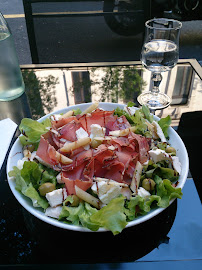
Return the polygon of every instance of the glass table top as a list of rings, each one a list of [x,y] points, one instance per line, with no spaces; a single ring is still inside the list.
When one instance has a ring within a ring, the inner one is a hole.
[[[198,155],[194,149],[196,144],[201,137],[201,125],[195,125],[187,132],[185,128],[180,126],[184,114],[202,111],[202,92],[201,67],[193,60],[182,60],[173,70],[163,75],[163,80],[160,91],[164,91],[173,98],[171,105],[163,111],[156,111],[156,115],[160,117],[170,115],[172,119],[172,125],[179,133],[188,148],[188,152],[192,149],[194,154],[190,156],[190,174],[183,190],[183,198],[173,203],[169,207],[156,217],[133,228],[127,228],[119,235],[114,237],[111,233],[105,235],[98,233],[95,240],[94,233],[81,234],[52,227],[37,219],[21,207],[14,197],[9,188],[6,176],[6,160],[4,164],[0,176],[0,259],[1,265],[20,265],[27,269],[32,264],[69,264],[73,268],[85,267],[91,263],[93,268],[107,269],[113,267],[117,269],[123,269],[151,267],[164,268],[176,267],[180,269],[192,266],[199,270],[202,264],[202,225],[201,202],[202,192],[201,185],[196,177],[195,164],[197,165],[201,145],[197,144]],[[142,68],[139,62],[127,62],[125,63],[94,63],[86,64],[30,65],[21,67],[26,88],[26,93],[18,99],[8,102],[0,102],[0,115],[1,119],[9,117],[18,124],[25,117],[31,117],[37,119],[48,113],[76,104],[99,101],[122,103],[133,102],[138,106],[136,99],[140,92],[149,90],[151,86],[150,81],[151,74]],[[191,123],[199,120],[192,118]],[[192,128],[197,126],[197,132]]]

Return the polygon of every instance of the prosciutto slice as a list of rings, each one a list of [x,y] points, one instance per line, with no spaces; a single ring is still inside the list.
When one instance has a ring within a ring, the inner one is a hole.
[[[61,177],[62,180],[65,184],[67,191],[68,194],[76,194],[75,189],[75,185],[85,191],[92,186],[92,180],[94,172],[94,161],[92,158],[89,163],[89,161],[85,161],[79,165],[75,167],[71,170],[62,172]]]
[[[51,124],[53,128],[57,129],[67,124],[72,121],[77,121],[77,120],[76,116],[71,116],[67,118],[60,118],[62,119],[52,121]]]
[[[49,143],[48,139],[44,138],[48,136],[46,133],[45,136],[43,134],[41,137],[38,149],[36,153],[36,157],[40,162],[49,167],[51,167],[55,169],[55,170],[59,170],[57,167],[59,164],[58,160],[56,156],[56,151],[54,147]]]
[[[131,131],[128,137],[128,138],[131,143],[135,141],[138,148],[137,149],[139,153],[139,160],[142,164],[146,162],[149,158],[149,153],[148,155],[149,148],[149,144],[147,138],[144,137],[144,136],[136,134],[132,132]]]
[[[87,151],[82,147],[79,148],[67,153],[59,153],[71,159],[73,163],[67,164],[62,164],[60,160],[57,159],[59,148],[67,141],[72,142],[76,140],[76,131],[81,127],[90,134],[91,132],[91,125],[96,124],[106,128],[106,135],[108,135],[110,131],[125,129],[131,127],[125,116],[118,117],[117,115],[114,115],[114,111],[105,111],[97,109],[90,114],[80,115],[63,118],[57,121],[52,121],[52,126],[50,131],[43,135],[42,135],[36,155],[40,162],[58,171],[61,171],[61,179],[65,184],[68,194],[75,194],[75,185],[85,191],[92,186],[93,176],[111,179],[120,182],[130,184],[132,179],[137,161],[143,163],[148,160],[149,143],[147,139],[140,135],[130,132],[127,136],[114,138],[104,140],[96,149],[91,148]]]
[[[129,123],[125,117],[125,116],[118,117],[117,115],[114,115],[114,111],[105,111],[98,109],[95,110],[95,111],[90,114],[86,114],[82,116],[78,116],[78,120],[82,125],[85,130],[90,134],[91,130],[91,125],[93,124],[97,124],[101,126],[106,128],[106,135],[108,135],[110,131],[126,129],[126,128],[131,127],[130,123]]]

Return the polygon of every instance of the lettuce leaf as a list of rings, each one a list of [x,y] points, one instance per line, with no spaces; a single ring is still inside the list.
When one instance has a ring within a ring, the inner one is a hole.
[[[144,215],[148,213],[153,207],[160,207],[165,208],[169,206],[170,199],[177,198],[181,199],[182,195],[182,193],[181,188],[177,188],[173,187],[171,182],[167,179],[162,180],[158,175],[154,175],[154,180],[156,184],[156,194],[144,198],[139,196],[131,197],[129,201],[126,202],[125,213],[127,217],[127,220],[130,221],[134,220],[138,215]]]
[[[21,171],[21,175],[26,182],[31,182],[34,188],[38,190],[39,186],[46,182],[50,182],[56,185],[57,183],[56,176],[59,173],[50,168],[48,168],[39,163],[37,163],[33,161],[25,161],[23,165],[23,167]]]
[[[9,176],[11,177],[15,177],[16,183],[16,190],[17,190],[27,197],[35,201],[36,201],[37,205],[38,205],[44,209],[46,209],[49,205],[49,204],[45,198],[40,196],[36,189],[33,186],[31,182],[28,178],[24,179],[21,174],[21,171],[15,166],[12,171],[9,172]]]
[[[41,135],[42,135],[48,132],[47,127],[50,127],[51,125],[51,120],[48,118],[41,123],[38,123],[40,122],[28,118],[23,118],[19,127],[20,131],[24,135],[19,137],[20,141],[23,146],[26,145],[32,144],[36,146],[37,147],[40,140]]]
[[[93,231],[97,231],[99,229],[99,225],[95,223],[90,220],[90,216],[94,214],[98,211],[96,208],[91,207],[88,203],[80,202],[80,203],[77,207],[65,206],[62,207],[62,210],[59,217],[59,220],[64,220],[71,224],[79,226],[80,225],[89,229]]]
[[[163,118],[161,118],[158,122],[158,123],[160,126],[166,138],[170,137],[168,135],[168,129],[171,123],[171,119],[169,114],[167,117]]]
[[[144,115],[147,120],[151,123],[153,122],[153,116],[150,112],[149,107],[145,105],[142,105],[142,108],[140,109]]]
[[[182,199],[181,198],[183,194],[182,193],[181,188],[177,188],[173,187],[171,182],[167,179],[162,180],[159,176],[155,175],[154,180],[156,184],[156,195],[160,197],[162,199],[156,204],[160,207],[162,207],[164,208],[168,206],[171,199],[176,198]]]
[[[91,222],[92,222],[98,225],[107,229],[111,230],[114,235],[118,234],[119,233],[124,229],[127,224],[126,219],[124,203],[125,205],[125,197],[123,196],[122,196],[112,199],[109,204],[105,206],[90,217]]]
[[[131,198],[128,202],[127,200],[126,206],[125,213],[127,217],[127,220],[130,221],[134,220],[137,216],[138,214],[143,215],[150,211],[150,207],[148,207],[145,203],[145,199],[143,197],[139,196],[134,196],[136,197],[131,197]]]
[[[78,115],[82,113],[82,112],[79,108],[75,110],[74,109],[72,110],[74,113],[74,115]]]
[[[120,116],[124,115],[128,121],[129,123],[134,125],[133,116],[130,116],[125,110],[121,109],[118,107],[117,107],[114,112],[114,114],[120,117]]]
[[[157,175],[163,179],[168,179],[172,182],[173,182],[177,181],[179,176],[177,172],[174,170],[170,168],[164,166],[168,166],[169,164],[168,162],[166,165],[166,161],[161,162],[157,163],[153,163],[152,160],[149,160],[149,163],[142,168],[144,168],[143,173],[143,178],[151,178],[153,179],[155,175]]]

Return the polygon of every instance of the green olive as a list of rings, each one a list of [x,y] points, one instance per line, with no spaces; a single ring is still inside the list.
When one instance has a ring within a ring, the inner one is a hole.
[[[75,207],[79,205],[80,200],[78,196],[74,195],[72,195],[73,201],[71,204],[71,206]]]
[[[176,149],[173,147],[167,147],[166,150],[167,153],[174,155],[176,155]]]
[[[150,191],[154,190],[154,188],[156,184],[157,183],[153,182],[155,181],[149,178],[145,178],[142,182],[142,186],[145,190]]]
[[[35,146],[31,144],[29,145],[27,145],[25,149],[30,150],[28,151],[33,152],[35,150]]]
[[[46,194],[47,193],[52,191],[55,190],[55,185],[53,183],[47,182],[43,184],[39,187],[39,192],[41,196],[45,196]]]

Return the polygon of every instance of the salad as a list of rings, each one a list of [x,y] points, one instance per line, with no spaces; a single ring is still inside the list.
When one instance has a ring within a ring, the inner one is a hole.
[[[134,104],[130,102],[122,110],[118,107],[112,111],[107,111],[99,108],[99,104],[95,103],[83,112],[79,109],[69,111],[64,114],[58,114],[52,115],[40,123],[31,119],[25,118],[21,121],[20,127],[21,135],[19,139],[23,147],[23,158],[17,161],[17,165],[9,172],[9,176],[15,178],[15,189],[31,200],[34,207],[40,207],[47,216],[69,224],[85,227],[95,232],[102,227],[111,230],[114,235],[120,233],[128,223],[141,215],[145,215],[154,208],[166,208],[173,198],[182,198],[181,188],[177,187],[179,175],[181,174],[181,164],[174,147],[169,144],[168,129],[172,119],[168,116],[155,122],[147,107],[143,105],[141,109],[134,108]]]

